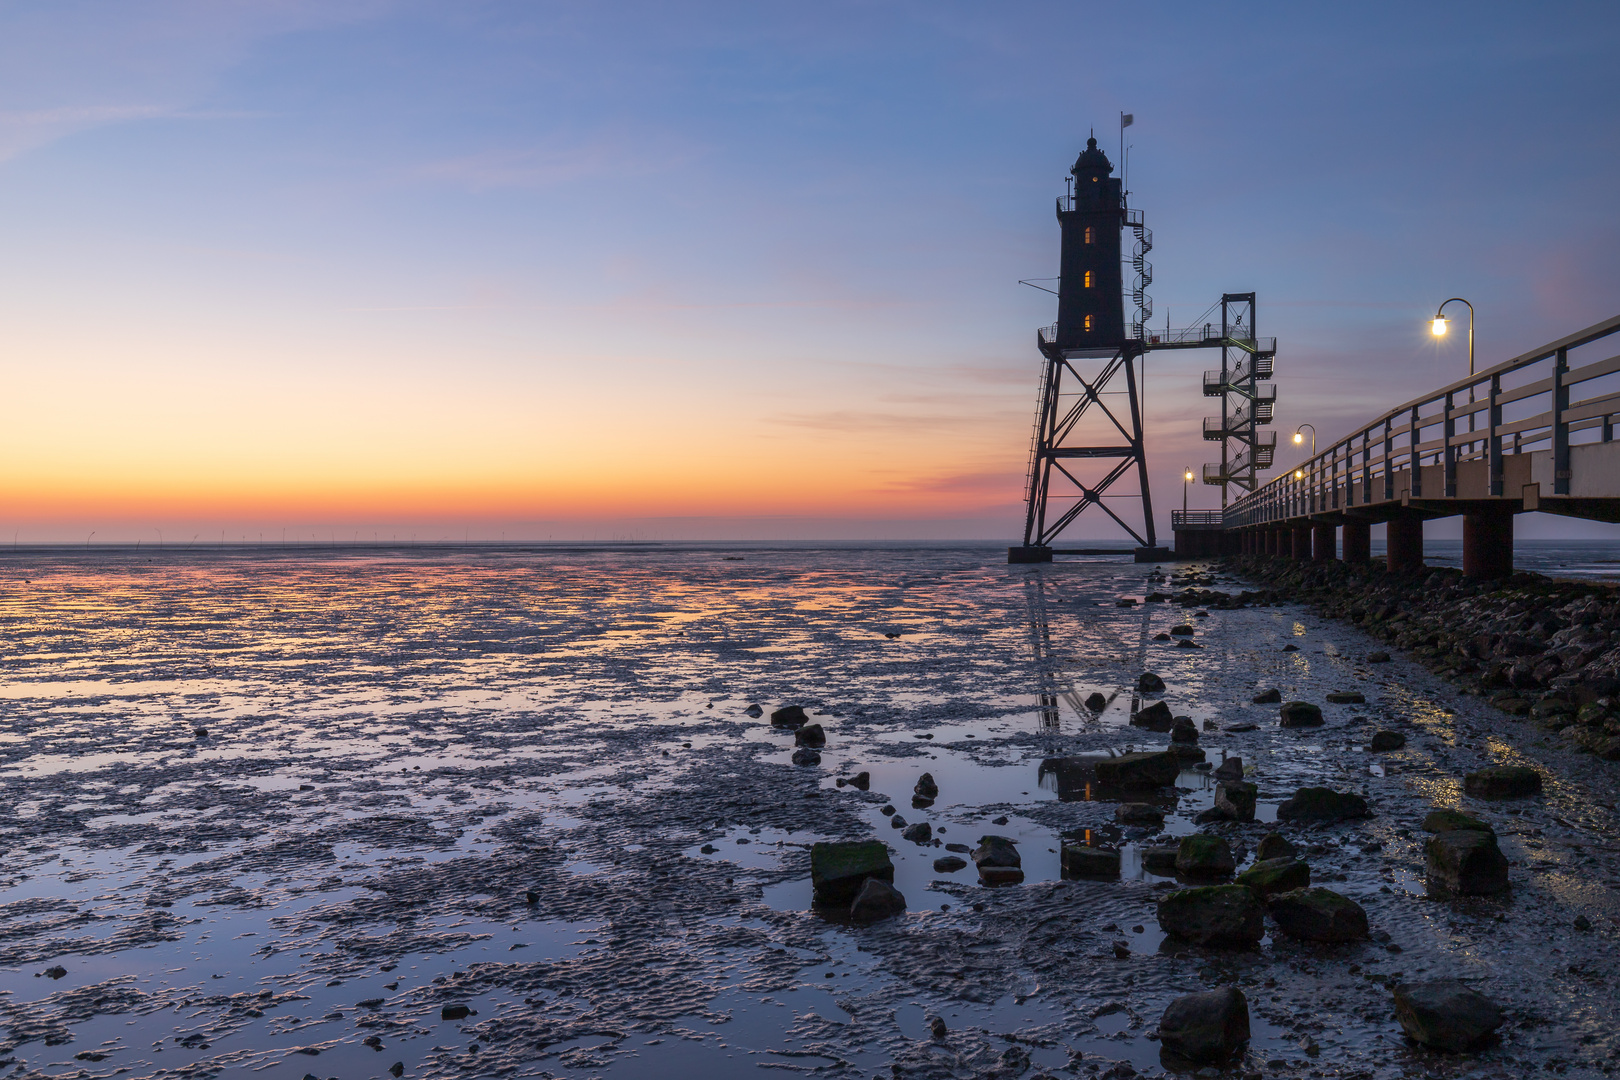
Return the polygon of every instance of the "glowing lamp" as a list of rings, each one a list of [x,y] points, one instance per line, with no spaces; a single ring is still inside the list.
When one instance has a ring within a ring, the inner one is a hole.
[[[1445,317],[1436,317],[1432,322],[1432,332],[1434,336],[1439,337],[1445,336],[1448,331],[1448,324],[1449,320]]]
[[[1294,473],[1294,477],[1297,481],[1303,479],[1304,475],[1302,470],[1296,470]]]
[[[1293,442],[1297,445],[1303,443],[1303,436],[1301,432],[1297,431],[1293,434]]]
[[[1194,479],[1194,475],[1192,471],[1189,470],[1185,473],[1184,478],[1186,482],[1190,482]]]

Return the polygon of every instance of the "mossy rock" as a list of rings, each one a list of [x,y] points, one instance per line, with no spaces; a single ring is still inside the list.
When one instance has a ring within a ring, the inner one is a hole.
[[[1223,837],[1204,834],[1183,837],[1180,843],[1175,866],[1178,873],[1195,877],[1217,877],[1231,874],[1235,868],[1236,863],[1229,844]]]
[[[848,842],[820,842],[813,844],[811,851],[812,884],[815,904],[819,906],[847,906],[855,899],[868,877],[892,883],[894,879],[894,869],[885,844],[877,840]]]
[[[1326,699],[1329,703],[1338,704],[1364,704],[1366,700],[1363,693],[1355,691],[1335,691],[1327,694]]]
[[[1340,793],[1324,787],[1306,787],[1298,790],[1295,795],[1278,807],[1277,818],[1281,821],[1316,821],[1330,823],[1350,819],[1370,817],[1371,813],[1366,802],[1361,796],[1350,793]]]
[[[1318,727],[1323,725],[1324,721],[1321,708],[1311,703],[1299,701],[1292,701],[1282,705],[1279,714],[1280,727],[1289,728]]]
[[[1336,943],[1363,940],[1369,936],[1368,921],[1364,910],[1354,901],[1328,889],[1318,887],[1297,889],[1272,896],[1267,903],[1267,910],[1285,934],[1296,939],[1315,942]]]
[[[1524,766],[1493,766],[1467,774],[1464,783],[1464,789],[1467,794],[1485,798],[1518,798],[1540,794],[1542,789],[1542,776],[1537,770]]]
[[[1264,935],[1264,912],[1260,901],[1250,889],[1237,885],[1217,885],[1172,891],[1160,899],[1157,908],[1158,923],[1167,934],[1202,945],[1222,947],[1242,947],[1257,944]]]
[[[1493,827],[1484,821],[1458,810],[1448,808],[1432,810],[1424,819],[1421,826],[1424,831],[1432,833],[1442,833],[1461,830],[1494,833]]]
[[[1263,899],[1276,894],[1310,886],[1310,870],[1307,863],[1291,857],[1281,857],[1257,862],[1236,877],[1235,882],[1251,889]]]

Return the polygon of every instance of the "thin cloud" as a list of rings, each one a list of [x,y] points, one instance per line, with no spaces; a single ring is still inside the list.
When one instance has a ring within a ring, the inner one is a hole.
[[[454,184],[475,191],[514,188],[543,188],[600,176],[619,176],[647,171],[649,161],[656,161],[665,169],[687,163],[699,155],[695,147],[671,145],[666,137],[654,140],[663,145],[650,146],[644,141],[617,137],[599,138],[580,145],[565,147],[504,148],[430,162],[419,167],[415,176],[431,181]]]

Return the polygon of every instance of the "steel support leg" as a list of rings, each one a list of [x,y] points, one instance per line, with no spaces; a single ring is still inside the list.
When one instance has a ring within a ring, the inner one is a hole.
[[[1370,523],[1365,521],[1346,520],[1343,527],[1343,560],[1348,563],[1367,563],[1370,559]]]
[[[1510,510],[1492,510],[1464,514],[1463,529],[1463,573],[1470,579],[1492,580],[1509,577],[1513,572],[1513,515]]]
[[[1322,523],[1315,523],[1312,528],[1312,559],[1318,561],[1329,561],[1336,558],[1336,531],[1334,525]]]
[[[1291,557],[1296,560],[1308,561],[1311,557],[1312,527],[1308,524],[1295,524],[1291,529]]]
[[[1424,564],[1423,547],[1423,520],[1419,515],[1407,513],[1390,519],[1387,525],[1387,567],[1392,572],[1403,572],[1422,568]]]

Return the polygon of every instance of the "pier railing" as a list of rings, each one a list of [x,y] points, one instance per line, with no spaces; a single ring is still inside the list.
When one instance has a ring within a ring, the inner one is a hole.
[[[1402,404],[1324,448],[1294,469],[1237,501],[1225,510],[1224,526],[1234,528],[1341,511],[1377,503],[1500,498],[1524,499],[1526,509],[1534,509],[1531,498],[1579,496],[1620,501],[1620,469],[1596,468],[1572,487],[1571,448],[1614,441],[1614,418],[1620,414],[1620,358],[1590,347],[1620,331],[1619,315]]]

